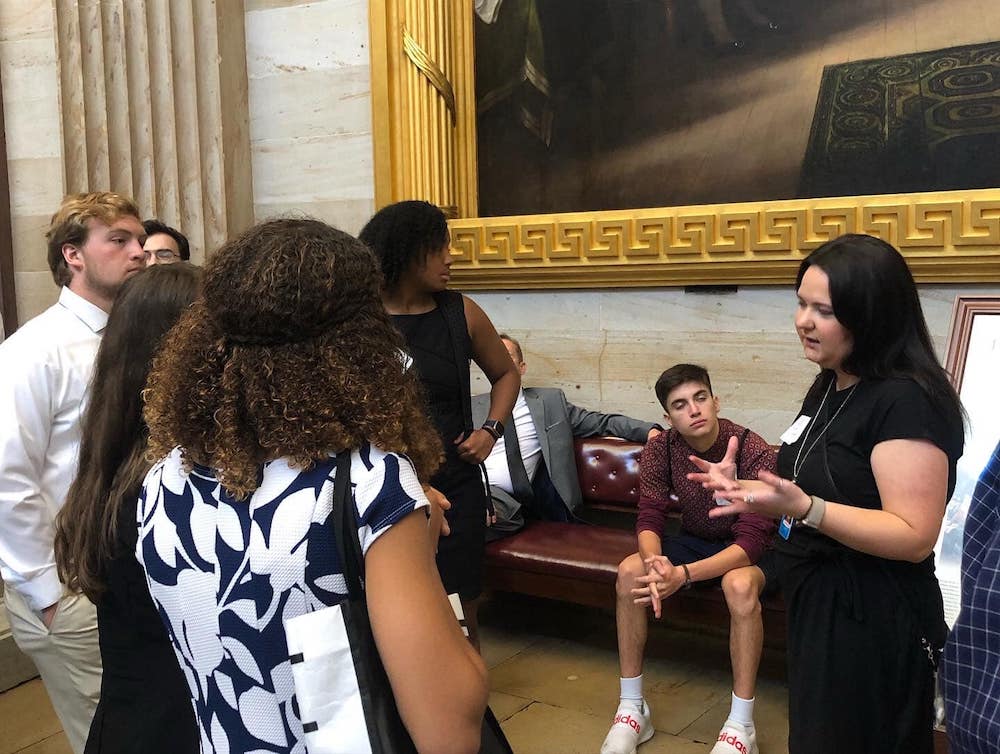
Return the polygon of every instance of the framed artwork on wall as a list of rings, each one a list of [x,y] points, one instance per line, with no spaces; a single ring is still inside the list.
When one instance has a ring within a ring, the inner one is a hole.
[[[455,282],[465,288],[521,288],[788,283],[803,255],[842,232],[872,232],[901,248],[919,282],[1000,281],[1000,42],[1000,5],[994,25],[970,12],[968,24],[934,23],[937,14],[960,17],[932,2],[893,4],[848,0],[699,0],[683,3],[666,0],[370,0],[376,202],[425,197],[451,213]]]
[[[958,613],[961,557],[964,525],[975,486],[993,450],[1000,438],[1000,404],[996,397],[997,377],[1000,372],[1000,296],[958,296],[955,302],[945,364],[968,415],[964,453],[958,464],[955,492],[948,504],[937,548],[939,580],[945,600],[946,617],[951,626]]]

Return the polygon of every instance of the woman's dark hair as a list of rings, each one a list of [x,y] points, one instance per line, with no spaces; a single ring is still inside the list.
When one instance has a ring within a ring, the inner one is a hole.
[[[142,415],[142,393],[158,343],[199,293],[200,271],[187,263],[148,267],[124,283],[116,299],[96,358],[88,407],[83,418],[78,472],[56,521],[55,552],[60,580],[74,591],[81,591],[94,601],[103,593],[106,563],[121,549],[117,534],[122,515],[127,513],[126,499],[137,500],[139,485],[150,465],[145,458],[147,431]]]
[[[449,233],[445,214],[436,206],[427,202],[411,200],[388,205],[376,213],[360,232],[359,239],[372,249],[379,261],[386,288],[391,290],[397,286],[401,278],[412,266],[422,264],[429,253],[438,251],[449,242]]]
[[[358,240],[317,220],[279,219],[257,225],[223,246],[205,267],[204,298],[190,308],[166,338],[154,362],[145,396],[151,455],[161,458],[179,446],[186,464],[196,463],[215,470],[222,485],[237,499],[246,499],[257,487],[261,463],[284,457],[293,465],[304,469],[333,452],[361,446],[365,441],[409,457],[421,479],[427,480],[441,462],[441,442],[426,416],[415,375],[404,367],[401,336],[395,330],[380,298],[381,277],[373,253]]]
[[[800,286],[805,272],[814,265],[827,274],[834,317],[852,334],[853,348],[842,364],[843,371],[864,379],[884,379],[894,377],[912,378],[947,416],[960,424],[964,415],[960,400],[935,354],[914,280],[904,258],[893,246],[873,236],[857,234],[846,234],[826,243],[814,251],[801,263],[796,280],[796,290]],[[817,391],[826,382],[822,373],[812,388]]]

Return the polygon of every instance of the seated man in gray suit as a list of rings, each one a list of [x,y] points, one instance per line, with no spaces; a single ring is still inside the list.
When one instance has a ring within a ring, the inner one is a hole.
[[[522,388],[513,410],[512,420],[506,422],[504,434],[495,444],[485,463],[489,479],[496,520],[486,534],[489,541],[518,531],[524,524],[525,516],[558,521],[572,521],[582,502],[574,455],[574,438],[609,435],[637,442],[645,442],[660,433],[661,426],[617,414],[604,414],[587,410],[569,403],[563,391],[555,388]],[[523,377],[526,368],[520,344],[506,333],[499,336]],[[479,395],[472,398],[473,421],[481,423],[489,409],[489,395]]]

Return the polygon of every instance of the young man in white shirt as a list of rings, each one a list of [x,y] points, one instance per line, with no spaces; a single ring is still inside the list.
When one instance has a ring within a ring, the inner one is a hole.
[[[75,475],[80,438],[80,420],[85,407],[93,364],[112,303],[122,282],[145,267],[146,255],[142,247],[145,235],[135,203],[115,193],[105,192],[68,196],[53,217],[47,235],[49,265],[57,285],[62,286],[58,302],[28,322],[0,344],[0,510],[0,568],[5,586],[5,602],[16,645],[33,659],[74,752],[82,752],[99,695],[101,671],[96,612],[85,596],[67,594],[58,579],[53,553],[54,521]]]

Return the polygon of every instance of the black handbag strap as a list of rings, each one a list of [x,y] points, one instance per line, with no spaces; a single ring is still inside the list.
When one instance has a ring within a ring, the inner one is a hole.
[[[357,600],[364,598],[364,560],[361,546],[358,536],[358,525],[356,508],[352,499],[350,486],[351,450],[345,449],[337,454],[331,519],[333,523],[335,538],[350,599]]]
[[[471,395],[469,353],[471,347],[467,320],[466,322],[463,295],[455,291],[446,290],[433,294],[448,327],[454,352],[455,366],[457,371],[465,428],[468,433],[473,429],[471,406]]]

